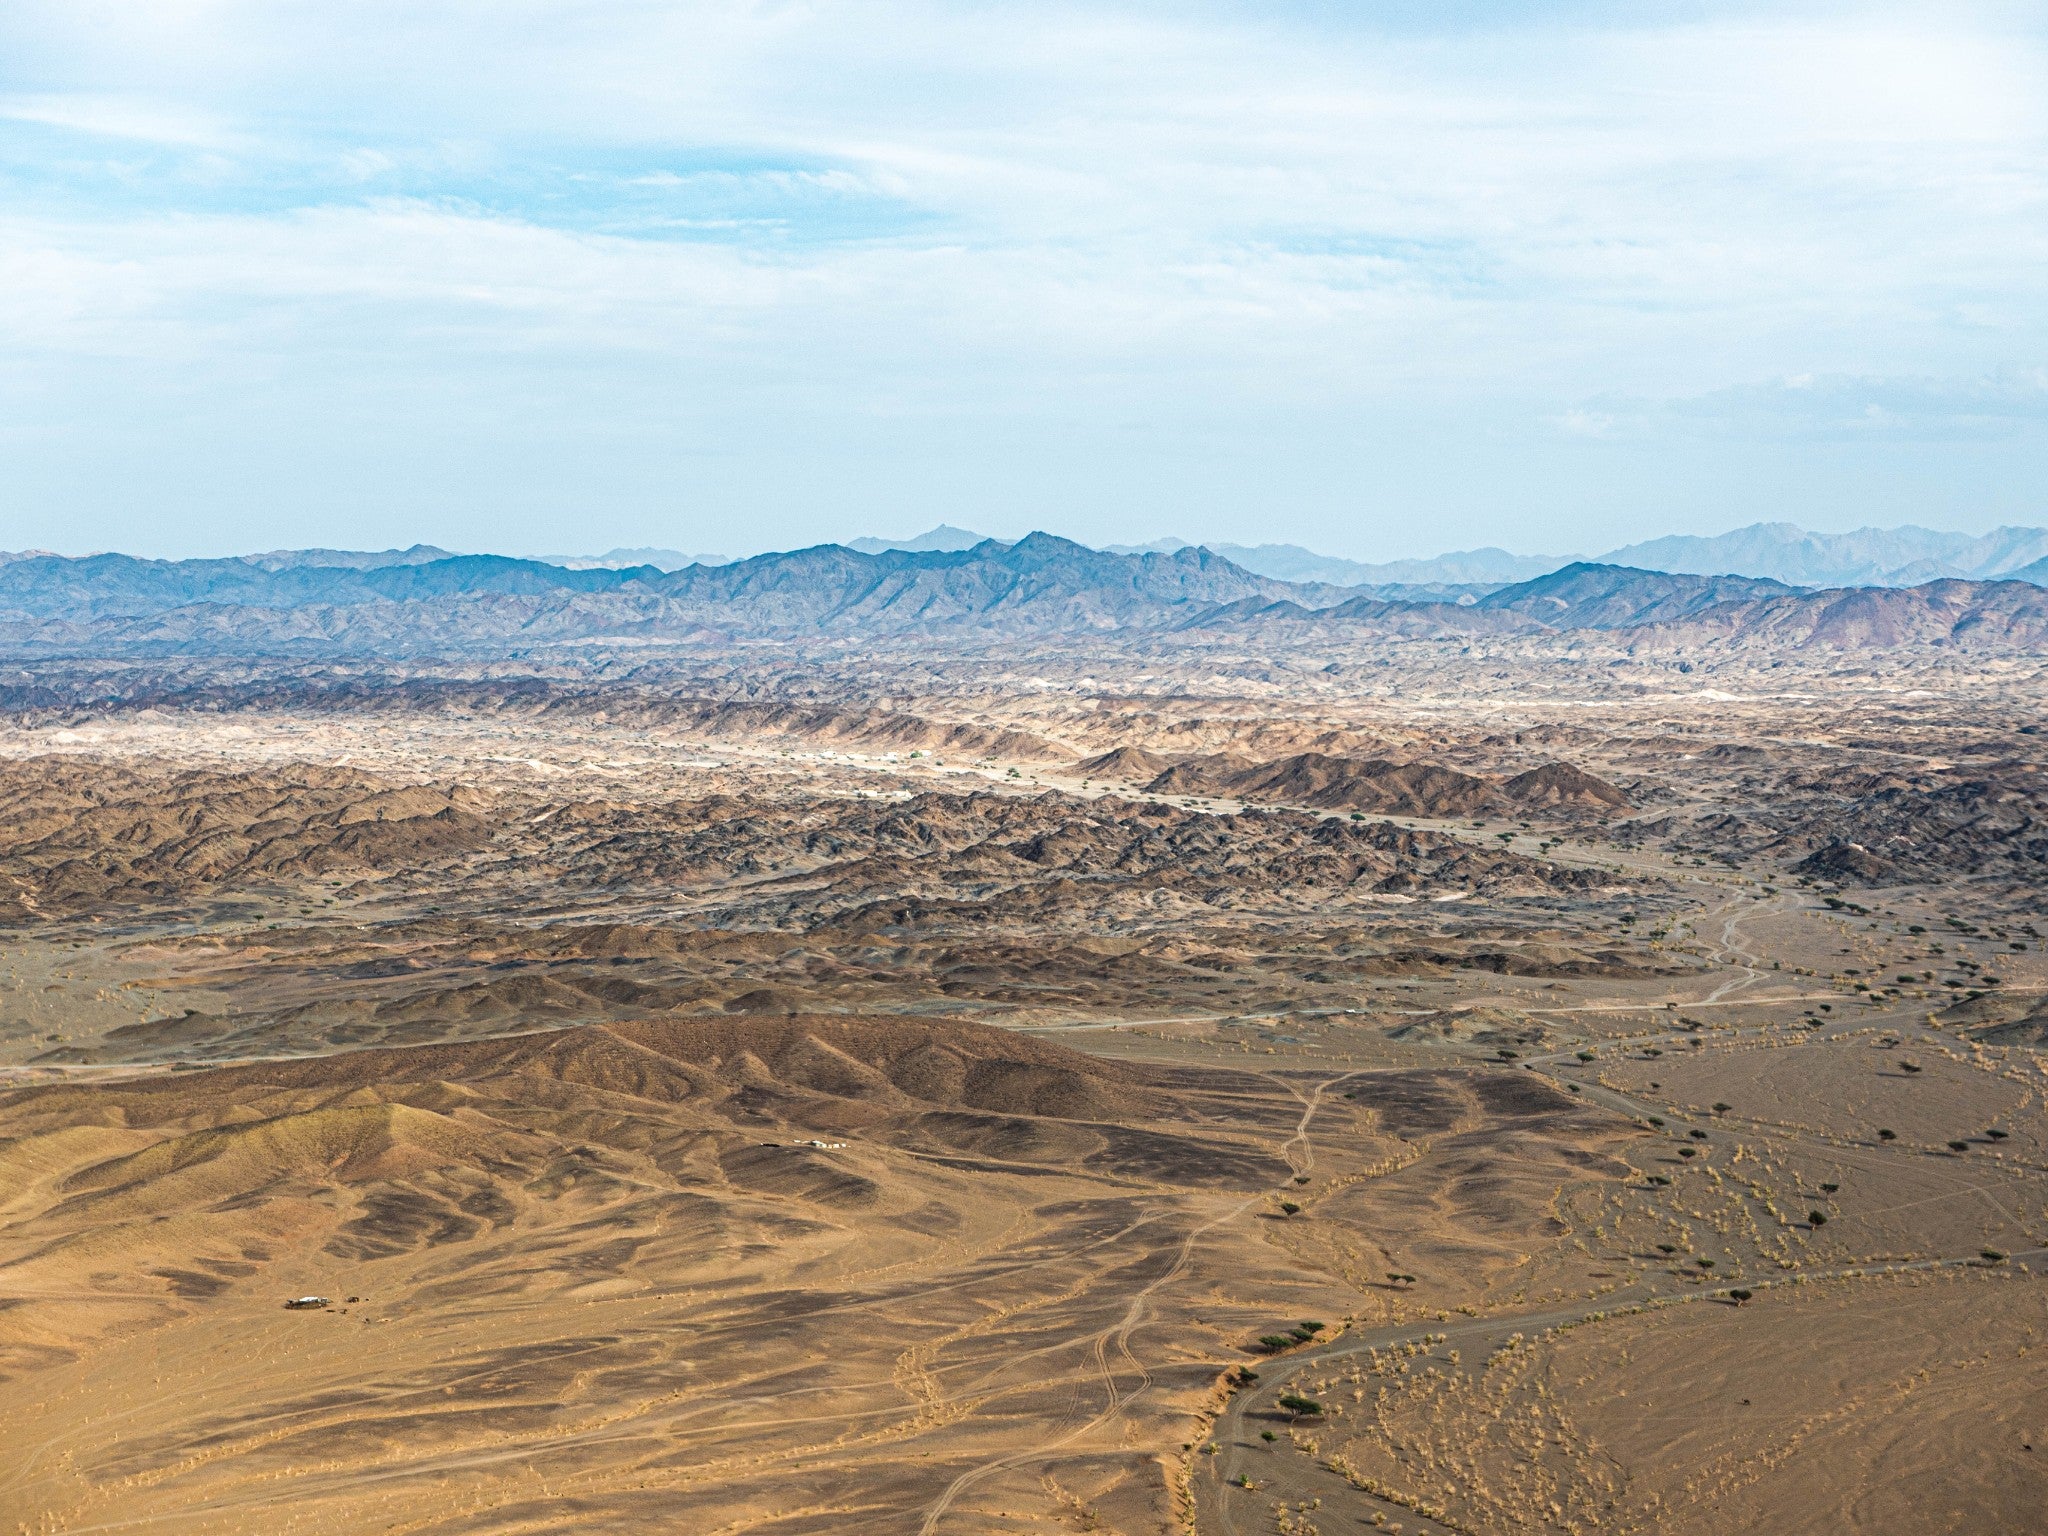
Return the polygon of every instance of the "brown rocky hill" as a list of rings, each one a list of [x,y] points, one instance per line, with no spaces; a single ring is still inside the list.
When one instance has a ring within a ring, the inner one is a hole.
[[[567,897],[644,892],[687,901],[721,922],[803,929],[873,905],[879,896],[1067,924],[1106,921],[1160,901],[1227,909],[1249,901],[1332,902],[1445,887],[1491,891],[1580,889],[1590,874],[1381,822],[1333,820],[1283,812],[1210,815],[1156,802],[1007,793],[925,793],[908,799],[826,798],[769,802],[725,795],[647,802],[495,798],[462,788],[394,781],[354,770],[295,766],[235,773],[152,770],[82,758],[34,758],[0,766],[0,920],[15,923],[113,908],[184,903],[215,892],[285,889],[322,876],[375,875],[460,897],[551,904]],[[1397,785],[1463,784],[1450,770],[1413,768],[1392,775]],[[1337,777],[1325,798],[1371,781]]]
[[[42,757],[0,762],[0,921],[16,921],[125,904],[177,901],[220,887],[298,881],[337,871],[411,870],[481,848],[492,836],[487,799],[457,787],[397,782],[344,769],[302,765],[237,773],[191,771],[163,774],[88,759]]]
[[[1077,765],[1079,771],[1091,777],[1113,779],[1133,783],[1147,783],[1168,770],[1171,765],[1168,759],[1145,749],[1131,746],[1121,746],[1085,760]]]
[[[829,1332],[850,1287],[873,1280],[882,1299],[950,1252],[986,1285],[988,1256],[1008,1242],[1025,1268],[1128,1227],[1134,1193],[1269,1190],[1290,1172],[1275,1151],[1298,1109],[1252,1074],[1146,1072],[1001,1030],[944,1021],[836,1018],[609,1024],[456,1045],[375,1050],[0,1094],[0,1262],[9,1274],[10,1306],[0,1310],[0,1391],[16,1414],[42,1371],[61,1370],[116,1338],[152,1350],[184,1319],[272,1324],[283,1299],[314,1292],[353,1312],[342,1353],[319,1367],[346,1377],[369,1351],[391,1387],[379,1400],[378,1454],[429,1459],[448,1431],[482,1421],[435,1389],[425,1416],[406,1371],[448,1355],[445,1339],[418,1349],[411,1323],[526,1307],[503,1337],[505,1370],[546,1355],[547,1327],[577,1323],[581,1303],[630,1296],[682,1299],[695,1309],[686,1330],[666,1316],[652,1335],[690,1337],[690,1363],[657,1394],[720,1371],[720,1395],[740,1393],[773,1351],[791,1371],[821,1348],[855,1349],[872,1316]],[[113,1487],[120,1466],[148,1465],[172,1422],[193,1444],[249,1425],[249,1360],[213,1353],[226,1427],[163,1385],[93,1478]],[[292,1458],[310,1449],[330,1401],[318,1398],[262,1415],[269,1435],[305,1436]],[[345,1395],[331,1435],[358,1434],[369,1398]],[[294,1349],[276,1389],[303,1395],[313,1363]],[[729,1375],[715,1339],[738,1324],[746,1333]],[[1102,1202],[1084,1220],[1062,1222],[1061,1201]],[[495,1393],[481,1412],[530,1425]],[[1211,1126],[1282,1127],[1268,1142]],[[602,1386],[607,1410],[622,1401],[616,1375]]]
[[[446,1084],[493,1085],[492,1096],[558,1104],[582,1095],[682,1106],[748,1121],[801,1118],[801,1106],[813,1099],[858,1100],[881,1112],[926,1107],[1066,1118],[1142,1117],[1167,1106],[1141,1070],[1007,1030],[944,1020],[829,1016],[762,1018],[704,1016],[596,1025],[453,1044],[359,1051],[222,1068],[203,1075],[141,1080],[119,1091],[126,1124],[143,1127],[192,1116],[196,1104],[249,1104],[265,1094],[313,1095],[303,1103],[357,1102],[395,1089],[417,1091]],[[45,1112],[34,1089],[14,1100],[15,1118],[33,1120]],[[89,1180],[101,1188],[127,1181],[111,1170]]]
[[[520,860],[523,875],[571,889],[647,885],[699,890],[721,881],[745,879],[727,898],[729,919],[783,926],[813,923],[874,903],[881,892],[898,901],[993,904],[1060,925],[1097,921],[1160,899],[1228,908],[1245,901],[1328,902],[1447,886],[1464,889],[1577,889],[1606,877],[1379,821],[1338,820],[1279,811],[1212,815],[1155,802],[978,793],[768,809],[750,803],[709,800],[660,809],[567,806],[534,829],[535,847]]]
[[[1226,789],[1254,798],[1305,804],[1321,809],[1349,810],[1424,817],[1466,816],[1504,808],[1497,791],[1487,780],[1429,763],[1401,763],[1380,759],[1357,762],[1310,753],[1292,756],[1228,778]]]
[[[1218,1373],[1287,1319],[1337,1315],[1345,1294],[1257,1218],[1308,1166],[1341,1199],[1326,1225],[1394,1233],[1425,1275],[1442,1260],[1486,1277],[1527,1262],[1552,1203],[1623,1180],[1632,1131],[1543,1083],[1462,1068],[1381,1074],[1328,1094],[1307,1077],[1193,1065],[1120,1067],[1009,1034],[935,1022],[835,1018],[622,1025],[453,1047],[376,1051],[0,1094],[1,1419],[12,1443],[43,1448],[9,1465],[11,1507],[48,1527],[243,1528],[292,1520],[330,1530],[787,1530],[890,1536],[919,1528],[965,1469],[1030,1460],[1021,1500],[1005,1486],[940,1528],[1068,1524],[1077,1484],[1102,1530],[1176,1526],[1171,1458],[1205,1423]],[[1417,1237],[1416,1210],[1465,1218],[1457,1246]],[[1091,1422],[1113,1428],[1092,1445],[1072,1433]]]
[[[428,1265],[407,1277],[415,1296],[524,1291],[537,1274],[552,1288],[575,1288],[628,1268],[650,1232],[683,1245],[663,1282],[730,1274],[742,1255],[860,1212],[911,1235],[937,1218],[890,1170],[929,1161],[1077,1167],[1088,1178],[1252,1190],[1278,1183],[1287,1166],[1266,1152],[1200,1140],[1178,1128],[1209,1118],[1204,1095],[1243,1086],[1225,1074],[1167,1074],[1103,1061],[1008,1031],[949,1021],[843,1017],[763,1019],[705,1018],[597,1025],[456,1044],[364,1050],[88,1085],[0,1093],[0,1167],[10,1178],[0,1257],[37,1301],[0,1324],[0,1378],[63,1355],[34,1348],[41,1311],[107,1296],[100,1313],[115,1325],[151,1296],[197,1302],[258,1286],[273,1266],[293,1272],[295,1290],[323,1269],[349,1287],[397,1283],[378,1262],[411,1256]],[[449,1270],[440,1250],[462,1250],[494,1275]]]
[[[1971,1037],[1989,1045],[2014,1046],[2036,1048],[2048,1047],[2048,996],[2035,1000],[2031,1009],[2021,1016],[1970,1030]]]
[[[1569,763],[1553,762],[1509,778],[1501,785],[1502,793],[1523,806],[1549,810],[1576,809],[1596,812],[1629,809],[1630,802],[1626,794],[1615,786]]]
[[[1306,751],[1262,763],[1236,753],[1205,754],[1162,766],[1144,786],[1147,794],[1228,798],[1384,815],[1435,818],[1497,815],[1516,810],[1595,814],[1629,808],[1625,792],[1569,763],[1555,762],[1500,780],[1425,762],[1401,762],[1380,758],[1362,760]],[[1097,775],[1133,777],[1162,759],[1130,747],[1083,762],[1083,770]]]
[[[1931,870],[1950,875],[2009,874],[2033,879],[2048,862],[2048,776],[2038,763],[2009,762],[1966,771],[1950,771],[1924,783],[1881,783],[1846,796],[1806,817],[1777,844],[1778,852],[1814,851],[1796,867],[1805,873],[1861,884],[1891,884],[1925,879]]]

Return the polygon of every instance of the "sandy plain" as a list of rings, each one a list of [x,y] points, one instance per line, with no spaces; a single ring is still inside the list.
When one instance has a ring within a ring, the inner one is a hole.
[[[866,658],[707,697],[691,674],[510,689],[472,678],[332,691],[225,683],[207,704],[50,709],[0,731],[0,1070],[0,1516],[18,1531],[1230,1532],[2029,1531],[2048,1500],[2048,1394],[2038,1369],[2048,1208],[2038,667],[1934,657],[1902,669],[1758,663],[1643,679],[1587,658],[1473,660],[1451,652],[1272,666],[1242,658],[970,660],[941,675]]]

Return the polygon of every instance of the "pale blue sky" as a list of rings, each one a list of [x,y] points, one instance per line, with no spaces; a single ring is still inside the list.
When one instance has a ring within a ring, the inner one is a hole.
[[[1827,529],[1908,521],[1967,529],[2048,520],[2048,32],[2039,5],[1427,4],[569,3],[14,0],[0,11],[0,546],[211,554],[308,543],[554,552],[646,544],[740,552],[953,522],[1005,535],[1040,526],[1086,540],[1289,540],[1368,559],[1489,543],[1552,552],[1778,518]]]

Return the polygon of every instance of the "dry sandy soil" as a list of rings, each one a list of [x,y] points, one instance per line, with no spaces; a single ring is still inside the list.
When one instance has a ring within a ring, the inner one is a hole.
[[[171,702],[139,686],[19,714],[0,738],[0,1528],[32,1532],[678,1531],[734,1533],[2032,1531],[2047,1500],[2048,977],[2040,930],[2048,819],[2037,665],[1931,654],[1880,669],[1750,657],[1712,673],[1422,647],[1269,661],[1238,656],[889,656],[747,663],[563,667],[545,678],[225,676]]]

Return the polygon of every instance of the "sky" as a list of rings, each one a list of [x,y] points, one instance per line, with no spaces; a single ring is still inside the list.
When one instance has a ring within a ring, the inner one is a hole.
[[[1368,560],[1495,544],[1523,552],[1596,551],[1641,538],[1782,520],[1827,530],[1908,522],[1974,531],[2048,518],[2048,10],[2020,4],[1481,3],[1477,0],[1137,4],[351,0],[12,0],[0,10],[0,547],[186,556],[312,545],[574,553],[644,545],[734,554],[954,523],[1009,538],[1039,527],[1087,541],[1292,542]]]

